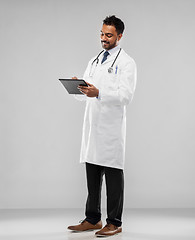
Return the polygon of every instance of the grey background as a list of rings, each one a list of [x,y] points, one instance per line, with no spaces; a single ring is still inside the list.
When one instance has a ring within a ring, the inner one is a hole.
[[[86,196],[85,172],[84,165],[79,164],[80,143],[84,109],[84,104],[75,100],[72,96],[68,95],[58,81],[58,78],[77,76],[81,78],[89,59],[101,50],[99,35],[103,20],[107,15],[115,14],[125,22],[126,28],[121,44],[125,51],[135,59],[138,69],[138,79],[136,92],[132,104],[128,106],[127,117],[127,132],[125,176],[125,207],[129,208],[156,207],[195,207],[195,164],[194,160],[195,138],[194,124],[195,120],[194,96],[195,82],[194,58],[195,52],[195,16],[194,12],[195,1],[183,0],[144,0],[98,1],[86,0],[82,1],[48,0],[22,0],[0,0],[0,7],[0,136],[0,208],[37,208],[84,207]],[[102,205],[106,205],[104,186]]]

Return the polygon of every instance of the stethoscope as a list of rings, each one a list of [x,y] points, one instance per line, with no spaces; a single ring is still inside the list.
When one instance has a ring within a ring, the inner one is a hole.
[[[91,74],[93,65],[96,61],[96,66],[95,66],[96,68],[99,62],[99,56],[105,51],[103,50],[102,50],[93,61],[91,64],[91,67],[89,75],[91,77],[93,76],[92,72]],[[108,73],[112,73],[113,71],[113,67],[121,51],[121,48],[120,48],[117,55],[114,60],[112,64],[108,69]]]

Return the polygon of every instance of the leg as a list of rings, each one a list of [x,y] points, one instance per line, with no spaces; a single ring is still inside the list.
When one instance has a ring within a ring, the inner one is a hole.
[[[110,223],[118,227],[120,227],[122,224],[121,218],[122,218],[123,205],[124,191],[124,177],[123,170],[114,168],[106,167],[105,168],[106,187],[107,195],[107,212],[108,218],[106,219],[107,223]]]
[[[92,224],[95,224],[101,220],[101,193],[102,181],[104,172],[104,168],[101,166],[96,165],[88,163],[86,163],[86,175],[87,179],[88,195],[86,205],[85,216],[86,214],[86,220]]]

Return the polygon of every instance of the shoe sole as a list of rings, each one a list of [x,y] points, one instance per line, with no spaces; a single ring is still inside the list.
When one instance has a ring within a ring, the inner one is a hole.
[[[69,230],[73,233],[77,233],[86,232],[96,231],[101,229],[102,228],[98,229],[92,229],[84,230],[78,231],[80,230],[75,230],[67,229]]]
[[[119,232],[117,233],[112,235],[108,235],[98,234],[94,235],[97,237],[100,238],[103,237],[101,238],[105,237],[108,237],[117,235],[123,232]]]

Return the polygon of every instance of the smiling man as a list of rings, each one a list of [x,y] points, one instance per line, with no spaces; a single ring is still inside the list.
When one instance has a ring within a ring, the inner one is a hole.
[[[113,15],[104,19],[101,31],[101,43],[104,50],[99,53],[97,57],[92,58],[89,62],[83,78],[87,82],[88,86],[80,86],[79,88],[83,95],[76,98],[86,101],[80,159],[80,163],[85,163],[86,167],[86,172],[88,192],[85,213],[86,217],[80,224],[68,227],[68,229],[76,231],[83,231],[99,229],[95,234],[98,236],[109,236],[122,232],[122,219],[124,192],[124,172],[126,127],[126,107],[131,101],[133,97],[136,85],[136,65],[133,59],[125,53],[125,51],[120,47],[119,42],[123,35],[124,27],[124,23],[118,18]],[[107,198],[107,223],[102,229],[101,212],[101,191],[103,176],[105,175]]]

